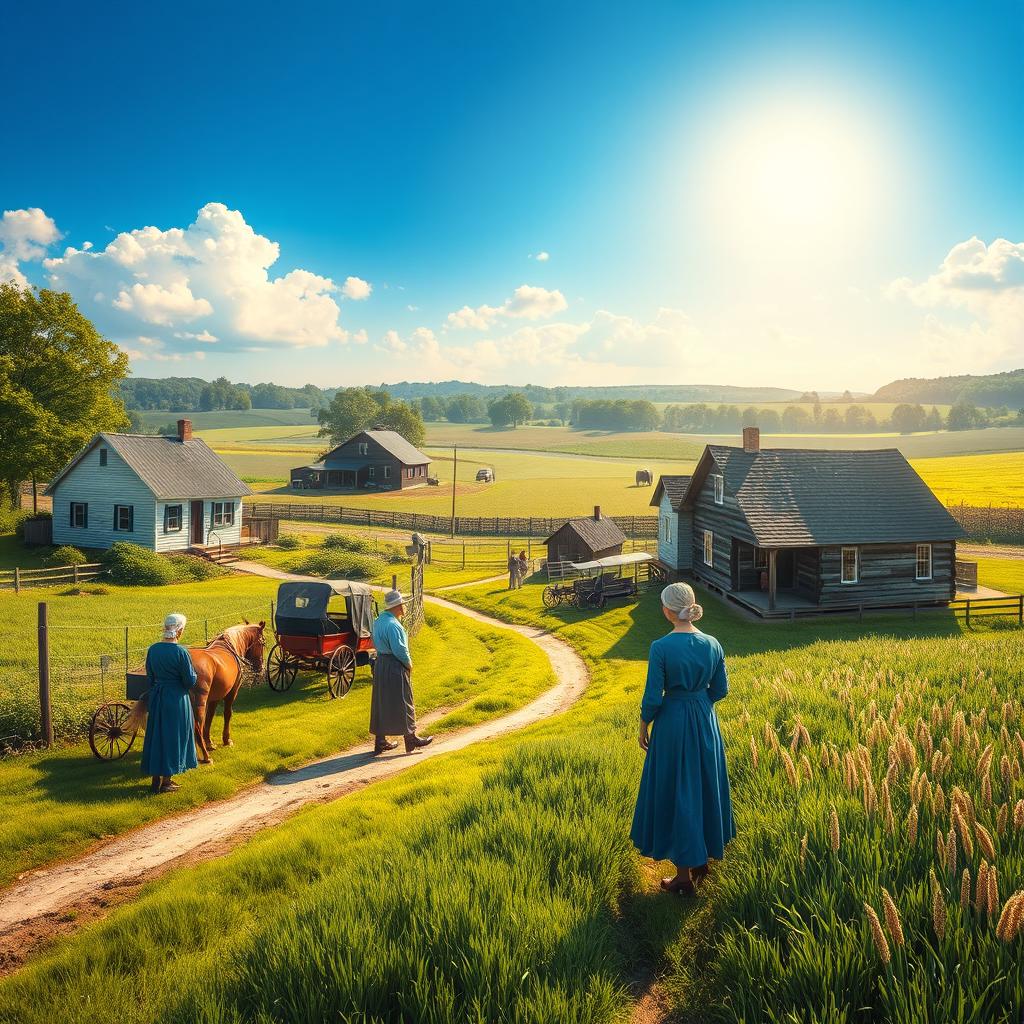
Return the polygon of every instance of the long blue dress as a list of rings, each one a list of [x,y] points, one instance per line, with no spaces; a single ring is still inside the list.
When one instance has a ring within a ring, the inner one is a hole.
[[[194,736],[194,720],[189,691],[197,679],[188,651],[177,643],[157,642],[147,651],[146,668],[149,683],[148,714],[141,761],[142,774],[153,776],[172,776],[197,766]]]
[[[646,686],[641,705],[641,718],[652,725],[631,832],[631,839],[643,855],[658,860],[669,860],[678,866],[695,867],[723,857],[725,846],[735,835],[725,752],[713,703],[727,695],[728,687],[724,653],[717,639],[702,633],[672,632],[651,644]]]

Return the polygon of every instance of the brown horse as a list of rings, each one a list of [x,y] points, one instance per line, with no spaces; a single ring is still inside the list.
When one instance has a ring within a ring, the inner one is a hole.
[[[215,746],[210,737],[211,726],[219,701],[224,700],[224,724],[222,742],[223,746],[231,746],[230,725],[233,704],[242,683],[246,663],[256,674],[263,671],[265,622],[250,625],[246,620],[244,625],[229,627],[203,648],[188,648],[198,681],[190,692],[194,715],[197,756],[200,763],[212,764],[210,753]]]

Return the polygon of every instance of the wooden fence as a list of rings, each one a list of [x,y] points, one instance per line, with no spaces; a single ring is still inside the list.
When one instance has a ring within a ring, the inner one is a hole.
[[[949,607],[957,617],[964,617],[965,625],[970,626],[972,619],[995,616],[1015,617],[1019,626],[1024,626],[1024,595],[1007,595],[1003,597],[985,598],[968,598],[952,602]]]
[[[265,502],[253,502],[246,507],[246,516],[253,519],[274,518],[298,521],[311,521],[449,535],[452,531],[452,518],[448,516],[380,509],[356,508],[330,504]],[[458,516],[454,520],[455,535],[524,538],[545,538],[562,526],[569,517],[475,517]],[[629,538],[657,538],[658,516],[610,516]]]
[[[106,567],[100,563],[89,563],[80,565],[35,569],[15,568],[11,570],[0,570],[0,589],[12,589],[16,592],[32,587],[44,587],[69,583],[76,584],[93,580],[105,572]]]

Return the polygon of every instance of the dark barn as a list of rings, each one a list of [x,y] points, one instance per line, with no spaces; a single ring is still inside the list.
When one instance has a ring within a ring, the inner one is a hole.
[[[325,454],[317,463],[292,469],[290,479],[292,488],[335,489],[363,489],[397,490],[426,485],[430,459],[396,432],[388,430],[369,430],[360,432]]]
[[[621,553],[626,536],[612,519],[602,516],[600,507],[596,505],[593,516],[571,519],[564,524],[545,541],[549,564],[567,561],[579,563]]]

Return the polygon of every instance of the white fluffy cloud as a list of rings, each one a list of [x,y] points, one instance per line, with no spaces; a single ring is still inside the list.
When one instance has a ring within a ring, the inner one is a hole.
[[[547,262],[550,258],[550,254],[546,251],[541,251],[535,254],[530,254],[528,258],[541,262]]]
[[[341,289],[343,295],[348,298],[357,301],[368,299],[372,291],[372,285],[368,282],[360,278],[353,276],[348,276]]]
[[[279,244],[255,232],[240,213],[219,203],[208,203],[187,228],[145,227],[119,234],[102,250],[69,247],[62,256],[43,261],[52,286],[71,291],[81,306],[109,337],[131,346],[141,334],[156,338],[161,348],[148,347],[146,359],[172,358],[199,342],[222,351],[251,351],[279,347],[322,347],[351,337],[339,322],[340,308],[334,296],[339,292],[353,298],[365,298],[372,289],[366,281],[350,276],[340,288],[329,278],[298,268],[273,278],[269,272],[279,257]]]
[[[919,284],[908,278],[898,279],[889,286],[888,295],[894,298],[906,297],[917,305],[931,311],[922,324],[915,344],[934,363],[947,367],[962,366],[965,355],[969,353],[972,365],[978,370],[1002,368],[1019,362],[1024,334],[1024,243],[998,239],[989,244],[975,237],[953,246],[936,272]],[[956,309],[968,314],[971,323],[948,323],[935,310]]]
[[[0,281],[11,280],[24,287],[28,282],[19,268],[20,262],[38,259],[44,255],[47,247],[59,239],[60,234],[54,221],[40,208],[5,210],[0,221]]]
[[[471,328],[486,330],[504,317],[534,320],[549,318],[568,307],[562,292],[524,284],[515,289],[512,296],[499,307],[484,305],[474,308],[467,306],[447,316],[447,325],[454,328]]]

